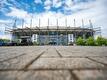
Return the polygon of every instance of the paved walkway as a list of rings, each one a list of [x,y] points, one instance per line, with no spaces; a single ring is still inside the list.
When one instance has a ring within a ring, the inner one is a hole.
[[[89,47],[69,46],[25,46],[19,47],[21,46],[14,47],[14,46],[12,47],[0,47],[0,80],[107,80],[107,47]]]

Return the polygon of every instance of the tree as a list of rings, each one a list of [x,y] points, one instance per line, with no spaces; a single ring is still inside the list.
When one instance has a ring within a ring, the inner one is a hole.
[[[95,41],[93,37],[89,37],[86,41],[86,45],[91,46],[95,46]]]
[[[39,43],[37,42],[33,42],[33,45],[39,45]]]
[[[106,38],[106,42],[105,46],[107,46],[107,40]]]
[[[85,40],[80,37],[79,37],[76,42],[77,45],[85,45]]]
[[[96,43],[98,46],[107,45],[107,39],[106,39],[102,37],[98,37],[96,40]]]
[[[10,40],[8,39],[0,39],[0,43],[1,41],[7,43],[5,42],[10,42]]]

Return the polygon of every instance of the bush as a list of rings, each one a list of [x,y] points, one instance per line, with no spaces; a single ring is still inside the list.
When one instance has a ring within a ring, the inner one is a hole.
[[[106,41],[105,46],[107,46],[107,38]]]
[[[96,44],[99,46],[100,46],[104,45],[107,46],[107,39],[100,37],[99,36],[96,40]]]
[[[33,42],[33,45],[39,45],[39,43],[37,42]]]
[[[79,37],[76,42],[77,45],[85,45],[85,40],[80,37]]]
[[[6,43],[6,42],[10,42],[10,40],[8,39],[0,39],[0,41],[2,41]]]
[[[86,41],[86,45],[91,46],[95,46],[95,41],[93,37],[89,37]]]

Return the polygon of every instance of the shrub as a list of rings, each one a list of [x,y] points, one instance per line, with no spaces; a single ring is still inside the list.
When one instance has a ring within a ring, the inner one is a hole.
[[[10,42],[10,40],[8,39],[0,39],[0,41],[6,42]]]
[[[107,45],[107,39],[106,39],[102,37],[98,37],[96,40],[96,43],[98,46]]]
[[[39,45],[39,43],[37,42],[33,42],[33,45]]]
[[[103,38],[103,44],[101,44],[107,46],[107,39],[105,38]]]
[[[89,37],[86,41],[86,45],[91,46],[95,46],[95,41],[93,37]]]
[[[106,41],[105,46],[107,46],[107,38]]]
[[[85,40],[80,37],[79,37],[76,42],[77,45],[85,45]]]

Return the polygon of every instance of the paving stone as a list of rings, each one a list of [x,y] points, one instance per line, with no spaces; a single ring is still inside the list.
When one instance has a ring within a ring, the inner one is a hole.
[[[107,65],[107,57],[88,57],[91,59],[96,61]]]
[[[107,70],[81,70],[77,71],[79,70],[74,70],[73,72],[76,76],[78,79],[79,80],[107,80]]]
[[[98,47],[93,48],[95,47],[82,47],[79,49],[78,47],[74,47],[72,50],[72,47],[68,47],[64,49],[62,47],[62,51],[61,48],[57,48],[59,52],[59,54],[60,52],[62,56],[65,57],[81,57],[94,56],[103,56],[101,57],[107,56],[106,52],[107,54],[107,49],[104,47],[98,48],[100,47],[96,48]],[[74,50],[73,51],[73,49],[74,49]]]
[[[55,48],[52,47],[48,49],[41,57],[46,57],[47,58],[52,57],[50,58],[56,57],[60,57],[56,51]]]
[[[39,80],[107,80],[107,66],[104,64],[107,64],[107,47],[103,47],[79,46],[15,46],[13,47],[0,47],[0,80]],[[43,55],[39,56],[44,50],[47,50]],[[38,56],[40,57],[36,60],[34,59],[38,57]],[[60,54],[60,55],[57,53],[58,51]],[[59,56],[62,55],[62,57]],[[27,65],[28,65],[27,68],[26,66]],[[26,67],[26,69],[24,69],[25,67]]]
[[[14,59],[8,60],[9,61],[0,62],[0,69],[21,69],[25,67],[25,65],[26,65],[31,61],[36,58],[43,52],[46,51],[44,49],[42,50],[40,50],[36,52],[35,51],[26,55],[21,56]]]
[[[13,58],[24,54],[29,54],[29,53],[32,53],[33,51],[39,50],[39,48],[35,48],[34,50],[32,47],[24,47],[22,48],[22,47],[10,47],[10,48],[9,47],[4,47],[4,49],[0,51],[5,51],[0,53],[0,62],[4,61],[4,60],[7,60],[11,58]],[[25,48],[23,49],[23,48]],[[32,49],[32,50],[31,50]]]
[[[74,51],[70,52],[64,51],[59,51],[60,54],[64,57],[82,57],[95,56],[101,56],[98,54],[94,54],[91,52],[92,53],[88,52],[86,52],[82,51],[84,52]]]
[[[44,71],[46,70],[41,71],[43,70],[38,71],[40,70],[36,71],[26,71],[19,75],[21,76],[17,78],[19,79],[17,80],[73,80],[73,78],[71,74],[70,75],[69,71],[65,70],[53,70],[55,71],[49,70]]]
[[[74,80],[72,76],[69,72],[68,70],[45,70],[47,71],[43,70],[44,71],[40,70],[36,70],[38,71],[0,71],[0,80]]]
[[[16,75],[17,71],[0,71],[0,80],[16,80]]]
[[[29,68],[30,69],[79,69],[83,68],[81,69],[86,68],[86,69],[89,68],[87,69],[92,68],[105,68],[104,65],[103,65],[99,63],[97,63],[85,58],[40,58],[32,64]]]

